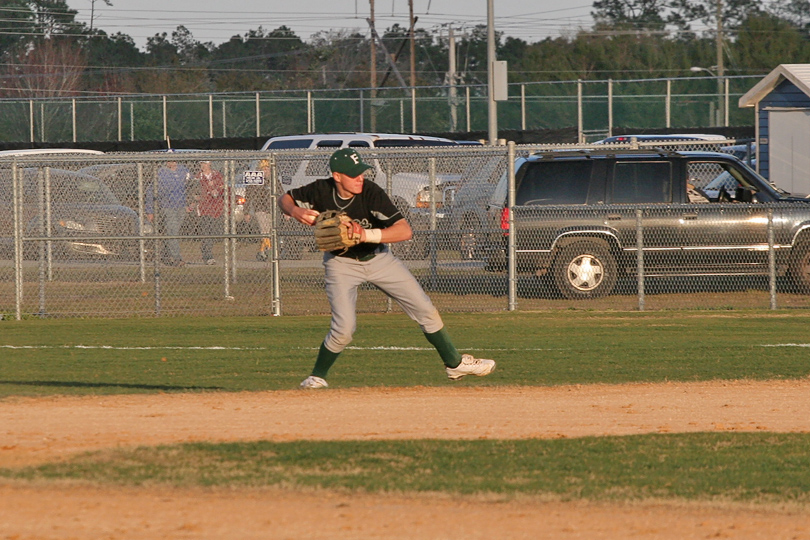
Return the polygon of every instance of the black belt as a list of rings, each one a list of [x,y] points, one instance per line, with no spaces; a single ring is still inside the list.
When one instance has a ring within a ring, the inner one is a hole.
[[[337,256],[341,257],[350,258],[360,262],[366,262],[371,260],[379,253],[383,252],[383,246],[381,245],[376,247],[374,251],[365,255],[358,255],[352,254],[348,252]]]

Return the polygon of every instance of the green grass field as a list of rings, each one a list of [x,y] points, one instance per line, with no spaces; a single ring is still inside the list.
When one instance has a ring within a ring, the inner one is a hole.
[[[107,483],[238,486],[278,485],[372,491],[432,491],[456,493],[532,494],[567,499],[605,499],[672,498],[807,503],[810,495],[810,434],[700,433],[558,440],[490,441],[321,442],[201,444],[92,453],[61,463],[22,469],[0,469],[0,476],[41,480],[65,478]],[[729,311],[632,313],[560,311],[535,313],[449,314],[444,319],[459,349],[498,360],[498,371],[486,378],[463,382],[467,385],[543,385],[736,379],[796,379],[810,376],[808,312]],[[294,388],[308,373],[328,325],[328,317],[303,317],[0,321],[0,397],[122,393],[259,391]],[[449,385],[437,356],[412,321],[401,315],[361,315],[353,346],[342,355],[329,377],[332,387]],[[459,475],[460,468],[477,473]]]
[[[784,345],[808,343],[809,312],[685,312],[617,313],[568,311],[531,313],[445,314],[445,322],[459,350],[498,360],[498,369],[493,376],[467,383],[485,385],[543,385],[734,379],[802,378],[810,374],[807,348]],[[124,320],[79,319],[0,321],[0,349],[3,358],[0,395],[107,394],[139,392],[276,390],[293,388],[308,374],[329,323],[326,316],[305,317],[128,319]],[[416,325],[403,315],[360,315],[355,340],[330,372],[330,382],[334,387],[448,385],[439,359]]]

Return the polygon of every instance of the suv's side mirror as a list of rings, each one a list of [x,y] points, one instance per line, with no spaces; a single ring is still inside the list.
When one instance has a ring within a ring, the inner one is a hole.
[[[749,203],[753,202],[754,196],[754,191],[752,188],[739,186],[736,188],[735,197],[736,201],[739,202]]]

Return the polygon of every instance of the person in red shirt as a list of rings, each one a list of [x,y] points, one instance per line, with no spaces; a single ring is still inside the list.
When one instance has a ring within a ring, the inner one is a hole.
[[[200,183],[200,193],[197,203],[197,212],[200,218],[199,227],[200,236],[206,236],[223,234],[224,194],[225,188],[222,174],[211,167],[210,161],[200,161],[200,170],[196,177]],[[203,261],[208,265],[212,265],[216,263],[212,253],[214,238],[202,238],[201,243],[201,253]]]

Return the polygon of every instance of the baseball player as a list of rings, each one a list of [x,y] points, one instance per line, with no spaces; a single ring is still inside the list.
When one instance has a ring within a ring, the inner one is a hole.
[[[279,199],[279,207],[285,213],[303,224],[316,226],[316,241],[324,252],[325,283],[332,314],[330,329],[320,348],[312,373],[299,386],[304,389],[318,389],[328,387],[325,377],[339,355],[350,343],[356,327],[356,303],[358,286],[365,282],[370,282],[399,303],[406,314],[419,324],[427,339],[438,351],[450,379],[457,380],[467,375],[486,376],[494,370],[496,362],[459,353],[453,344],[438,312],[420,285],[404,264],[391,253],[386,244],[410,240],[413,234],[410,225],[384,191],[376,183],[364,181],[364,172],[372,167],[365,163],[354,149],[344,148],[333,153],[329,161],[332,176],[289,191]],[[323,219],[327,214],[333,216],[336,212],[343,216]]]

